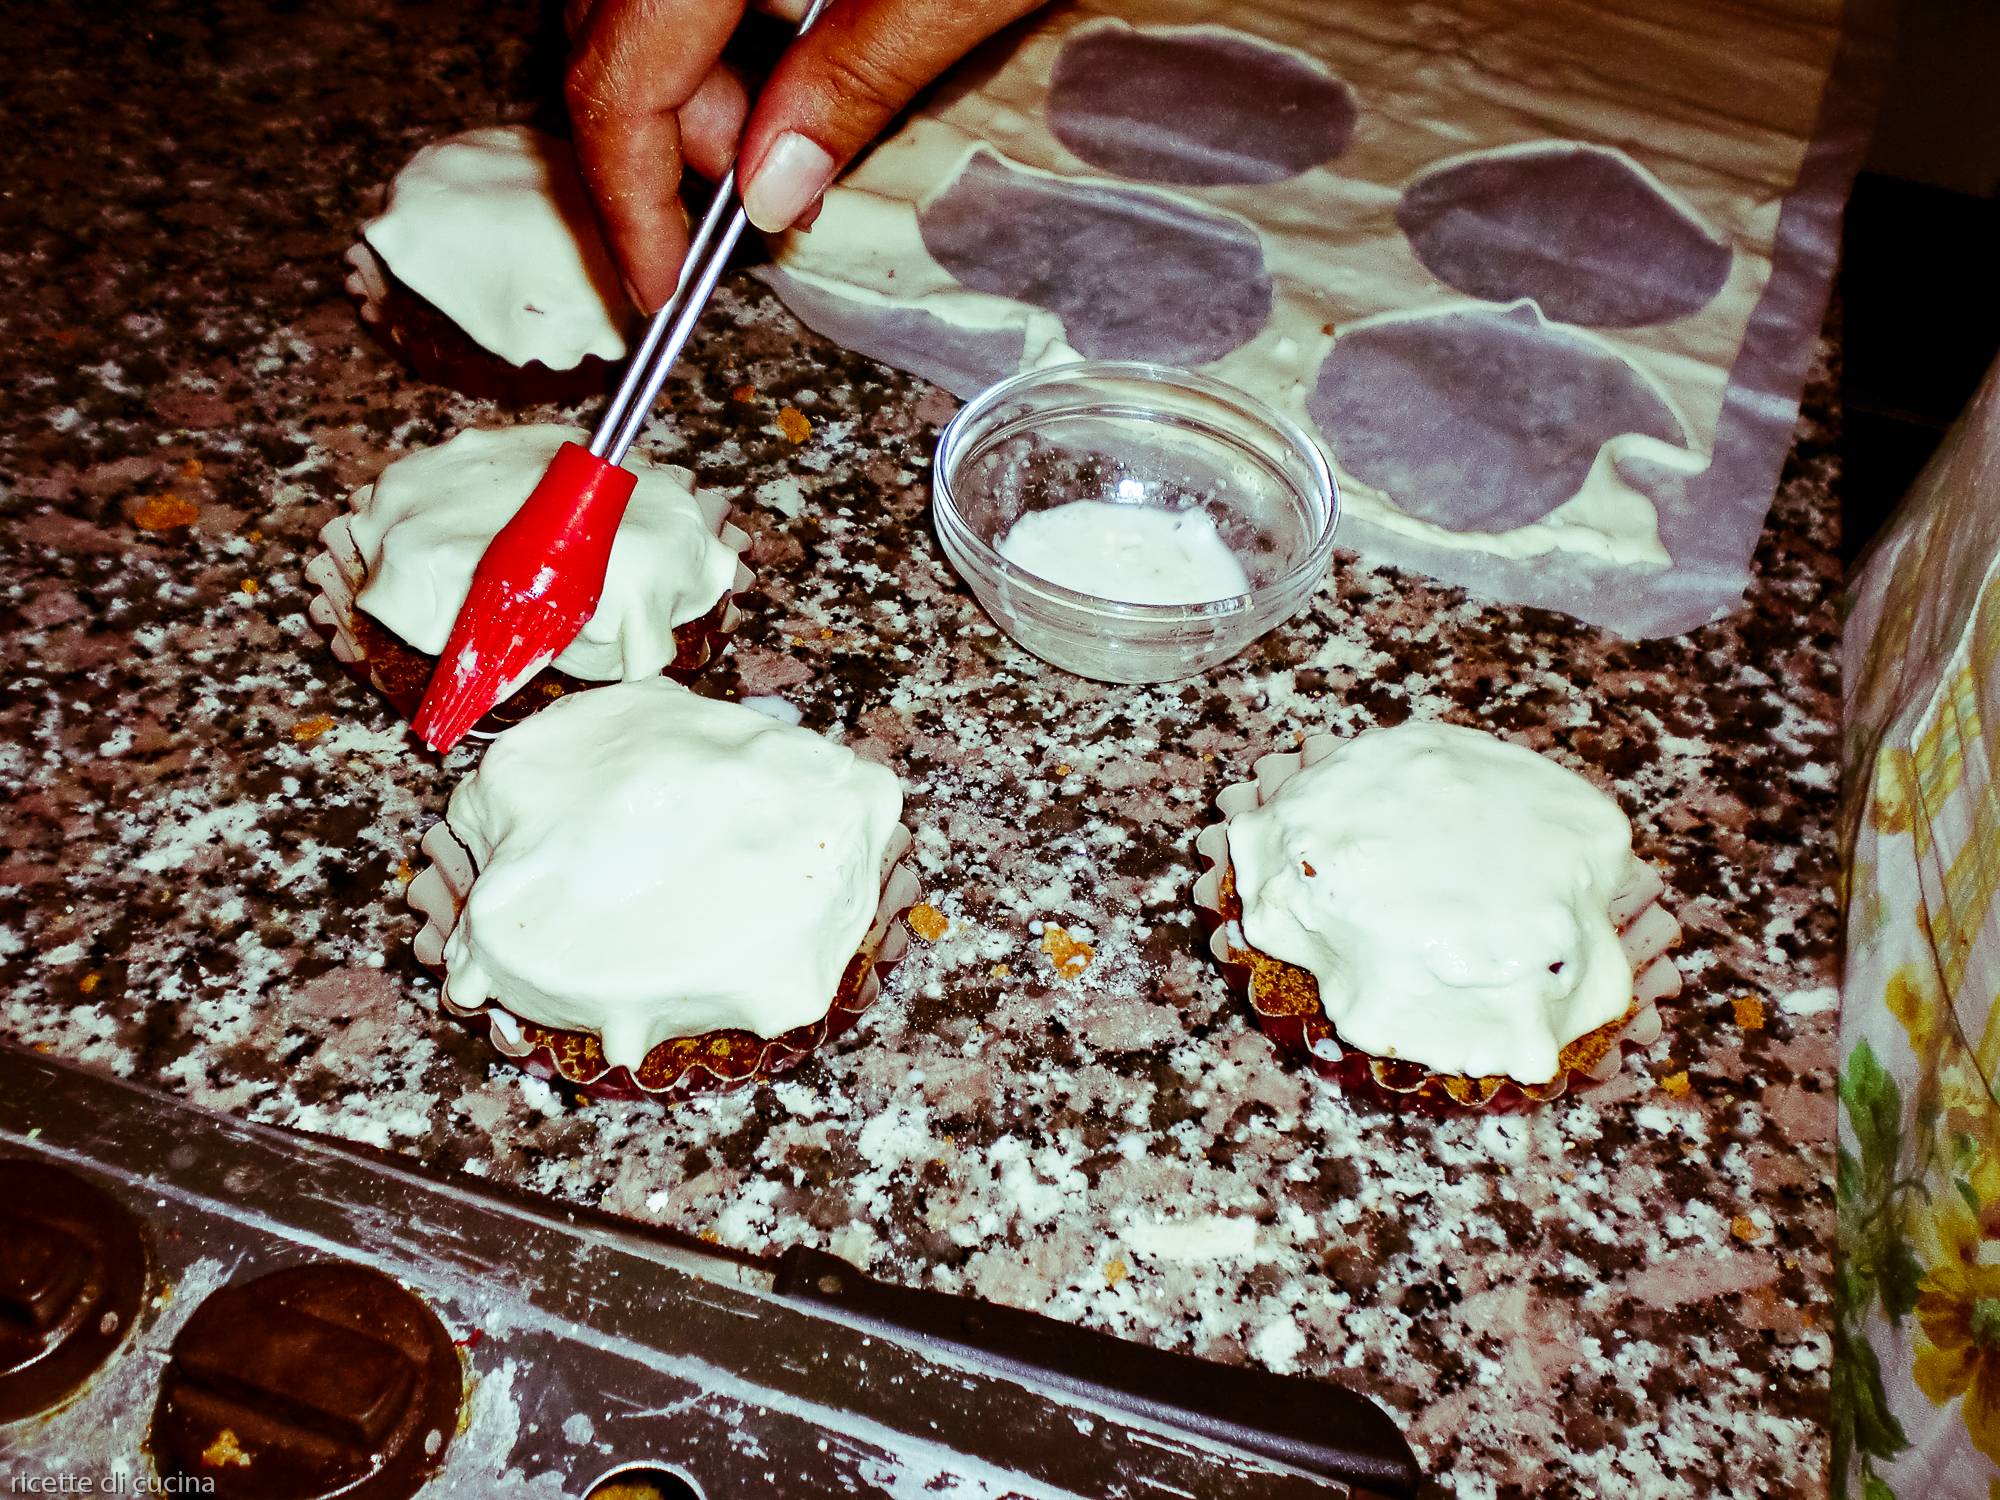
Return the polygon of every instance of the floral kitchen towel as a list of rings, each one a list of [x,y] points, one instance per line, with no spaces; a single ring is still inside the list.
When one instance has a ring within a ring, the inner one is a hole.
[[[2000,1500],[2000,1093],[2000,784],[1993,775],[2000,748],[2000,371],[1998,367],[1917,484],[1857,580],[1847,633],[1843,821],[1847,954],[1842,1025],[1841,1130],[1837,1185],[1841,1250],[1836,1281],[1833,1493],[1871,1500]]]

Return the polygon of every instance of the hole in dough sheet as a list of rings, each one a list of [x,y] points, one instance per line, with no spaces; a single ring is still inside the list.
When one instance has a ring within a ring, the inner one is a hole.
[[[1091,165],[1125,177],[1184,186],[1280,182],[1336,157],[1350,144],[1356,113],[1350,90],[1300,58],[1262,42],[1225,32],[1149,33],[1122,26],[1099,26],[1081,32],[1066,44],[1055,63],[1048,105],[1049,126],[1064,146]]]
[[[1397,220],[1419,261],[1443,282],[1472,296],[1501,303],[1530,298],[1554,321],[1592,326],[1630,327],[1669,321],[1696,313],[1714,298],[1729,275],[1732,251],[1671,200],[1627,158],[1608,149],[1573,143],[1552,143],[1527,149],[1507,149],[1437,166],[1409,183],[1398,204]]]
[[[1045,308],[1062,320],[1069,343],[1085,357],[1202,364],[1222,357],[1252,339],[1270,317],[1273,292],[1259,237],[1239,221],[1191,208],[1145,190],[1053,179],[1023,171],[988,151],[974,153],[956,179],[919,212],[919,225],[927,252],[968,288]]]
[[[1637,432],[1684,446],[1687,434],[1667,404],[1623,358],[1580,335],[1546,323],[1525,305],[1506,309],[1469,309],[1386,320],[1339,334],[1306,405],[1347,474],[1390,497],[1403,512],[1450,530],[1503,532],[1537,521],[1577,494],[1606,440]]]

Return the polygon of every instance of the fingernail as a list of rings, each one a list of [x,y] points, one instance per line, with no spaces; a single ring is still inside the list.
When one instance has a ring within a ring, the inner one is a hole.
[[[819,218],[825,206],[824,195],[816,198],[806,211],[796,221],[792,227],[795,233],[809,233]]]
[[[767,233],[787,229],[829,186],[834,170],[834,160],[820,145],[797,132],[788,131],[777,137],[743,191],[744,210],[752,223]]]
[[[641,312],[650,315],[652,309],[648,307],[635,285],[629,278],[622,278],[623,290],[630,304]]]

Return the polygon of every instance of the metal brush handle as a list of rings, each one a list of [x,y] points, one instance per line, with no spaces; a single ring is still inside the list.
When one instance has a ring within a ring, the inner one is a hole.
[[[653,318],[588,446],[588,452],[611,464],[619,464],[638,436],[669,373],[682,352],[748,222],[738,191],[734,165],[716,185],[715,193],[691,241],[674,294]],[[803,36],[824,10],[829,0],[812,0],[795,33]]]

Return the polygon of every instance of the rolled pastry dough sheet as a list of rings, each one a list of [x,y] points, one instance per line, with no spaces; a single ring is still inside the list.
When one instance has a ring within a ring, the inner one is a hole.
[[[802,318],[840,341],[969,395],[1002,376],[1079,357],[1154,358],[1193,365],[1252,391],[1320,433],[1342,473],[1344,545],[1498,600],[1549,606],[1635,636],[1679,632],[1734,607],[1771,501],[1831,276],[1839,210],[1865,135],[1865,110],[1827,86],[1843,42],[1841,0],[1771,0],[1760,10],[1672,0],[1623,16],[1586,0],[1456,0],[1448,6],[1302,0],[1091,0],[1045,13],[975,57],[834,190],[811,234],[781,237],[767,278]]]

